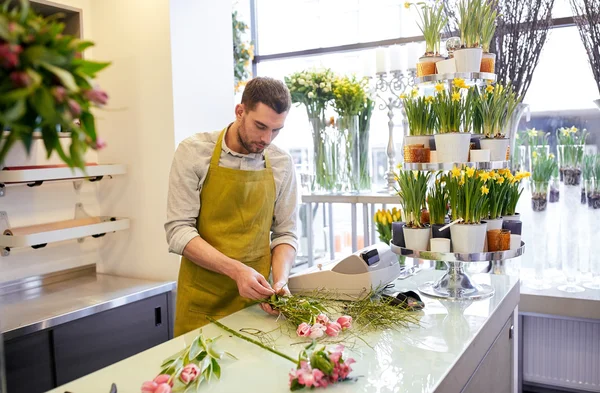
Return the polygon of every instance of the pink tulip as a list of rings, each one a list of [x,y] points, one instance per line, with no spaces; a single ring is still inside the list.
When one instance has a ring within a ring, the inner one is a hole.
[[[0,65],[8,69],[16,68],[19,64],[19,55],[23,49],[20,45],[16,45],[5,43],[0,45]]]
[[[10,74],[10,78],[12,82],[15,87],[26,87],[30,85],[32,81],[30,76],[25,72],[21,71],[15,71]]]
[[[172,388],[173,385],[173,381],[171,379],[170,383],[169,381],[171,378],[171,376],[167,374],[162,374],[160,375],[159,375],[153,380],[155,383],[159,385],[165,383],[169,383]]]
[[[186,384],[193,381],[197,378],[200,373],[200,369],[194,364],[191,363],[187,365],[182,369],[180,376],[181,381],[185,383]]]
[[[323,324],[316,323],[311,327],[309,337],[313,339],[316,338],[322,337],[324,334],[325,330],[325,326],[321,325]]]
[[[69,99],[68,102],[69,108],[71,112],[74,116],[79,116],[81,113],[81,108],[80,104],[76,101],[72,99]]]
[[[143,393],[153,393],[155,392],[158,385],[156,382],[152,381],[147,381],[142,384],[141,391]]]
[[[298,327],[296,332],[299,337],[307,337],[310,335],[311,331],[311,326],[308,324],[304,322],[298,326]]]
[[[328,336],[335,337],[337,337],[342,328],[340,324],[336,322],[331,322],[327,324],[325,332]]]
[[[154,392],[155,393],[171,393],[172,390],[170,385],[166,383],[165,383],[158,385],[158,386]]]
[[[342,327],[342,330],[350,329],[352,325],[352,317],[350,316],[344,315],[346,316],[342,316],[337,319],[337,323]]]
[[[98,137],[97,137],[94,148],[97,150],[100,150],[106,147],[106,143],[102,138]]]
[[[91,90],[87,90],[84,92],[84,96],[89,100],[93,102],[98,105],[104,105],[106,104],[108,100],[108,96],[106,92],[100,89],[96,88],[95,88]]]
[[[316,318],[316,323],[319,323],[323,325],[327,325],[330,321],[328,317],[325,314],[321,313]]]
[[[61,86],[56,86],[51,89],[51,93],[57,102],[62,103],[64,102],[67,96],[67,92],[65,88]]]

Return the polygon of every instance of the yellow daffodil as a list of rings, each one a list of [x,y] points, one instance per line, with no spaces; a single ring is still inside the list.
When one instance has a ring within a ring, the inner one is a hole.
[[[475,169],[471,167],[470,167],[466,169],[466,173],[469,178],[472,178],[473,177],[475,173]]]
[[[505,179],[504,177],[500,176],[499,175],[496,179],[496,182],[501,185],[504,183]]]
[[[427,96],[426,98],[425,96],[425,101],[428,105],[429,104],[433,103],[434,99],[434,97],[432,96]]]
[[[456,92],[455,91],[452,95],[452,101],[456,102],[460,101],[460,93]]]
[[[461,178],[459,182],[459,186],[464,186],[465,182],[465,180],[464,173],[461,177]]]
[[[494,91],[494,87],[492,85],[488,85],[486,88],[486,92],[488,93],[492,93]]]
[[[392,216],[390,212],[388,210],[386,213],[386,218],[389,223],[393,222]]]
[[[418,177],[419,172],[415,170],[414,169],[413,174],[415,179],[419,178]]]
[[[490,173],[486,172],[483,172],[479,174],[480,179],[485,182],[487,182],[491,177]]]
[[[464,80],[464,79],[459,78],[455,78],[453,81],[453,85],[458,88],[467,88],[467,86]]]
[[[409,2],[405,2],[404,4],[404,8],[407,9],[409,9],[411,5],[411,3]]]
[[[405,93],[401,93],[403,94],[400,94],[399,98],[403,100],[407,98],[407,95]]]
[[[487,195],[489,194],[489,190],[485,185],[481,187],[481,192],[483,195]]]
[[[445,87],[444,86],[442,83],[437,83],[435,86],[435,88],[436,92],[440,92],[444,91]]]
[[[532,128],[532,129],[528,131],[528,135],[529,137],[534,138],[537,136],[538,132],[535,128]]]
[[[382,217],[381,224],[385,226],[387,225],[387,218],[384,214]]]
[[[415,98],[416,97],[417,97],[419,93],[419,89],[415,87],[415,88],[412,89],[411,93],[411,97]]]
[[[570,133],[569,129],[563,129],[562,132],[563,136],[568,136]]]
[[[576,133],[578,130],[579,129],[574,126],[573,125],[570,129],[570,133]]]
[[[554,159],[555,157],[553,153],[550,153],[549,156],[549,158]]]
[[[537,159],[538,155],[537,151],[533,151],[532,153],[532,157],[535,159]]]
[[[513,179],[515,178],[513,174],[509,171],[508,171],[505,176],[507,180],[510,180],[512,182]]]
[[[452,176],[453,178],[457,178],[461,175],[461,171],[458,167],[454,166],[454,168],[450,171],[452,172]]]
[[[510,184],[513,184],[517,182],[518,181],[516,177],[514,177],[510,179]]]

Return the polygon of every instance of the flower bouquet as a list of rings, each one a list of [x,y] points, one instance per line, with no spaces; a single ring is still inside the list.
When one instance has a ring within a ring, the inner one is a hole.
[[[374,220],[379,237],[380,241],[388,245],[392,239],[392,225],[394,222],[398,222],[402,220],[402,215],[401,211],[394,207],[392,210],[378,210],[374,216]]]
[[[97,135],[92,107],[106,105],[109,96],[94,84],[95,75],[110,64],[81,59],[81,54],[85,49],[93,46],[93,42],[80,40],[72,36],[63,34],[64,25],[51,18],[44,18],[35,14],[30,8],[28,1],[22,0],[18,6],[13,7],[7,1],[0,11],[0,95],[0,132],[5,132],[6,136],[0,135],[0,164],[4,161],[10,149],[20,140],[29,154],[33,141],[34,132],[41,133],[48,158],[55,151],[68,166],[84,168],[85,164],[84,154],[87,148],[100,149],[105,144]],[[71,143],[68,150],[63,149],[59,139],[59,132],[70,136]]]

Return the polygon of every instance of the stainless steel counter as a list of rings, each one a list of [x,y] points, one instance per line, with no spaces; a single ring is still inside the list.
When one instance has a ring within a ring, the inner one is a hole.
[[[64,276],[63,280],[55,277],[52,282],[45,285],[4,294],[0,296],[0,328],[5,340],[48,328],[130,303],[174,290],[176,286],[176,282],[157,282],[139,279],[127,278],[96,273],[94,266],[79,270],[76,275]]]

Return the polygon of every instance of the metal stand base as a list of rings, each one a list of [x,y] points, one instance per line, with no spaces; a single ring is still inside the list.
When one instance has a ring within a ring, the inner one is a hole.
[[[445,262],[448,267],[447,273],[436,282],[426,282],[418,287],[419,291],[424,294],[433,297],[457,300],[474,300],[487,298],[494,294],[494,289],[490,286],[486,284],[476,284],[465,271],[461,262]]]

